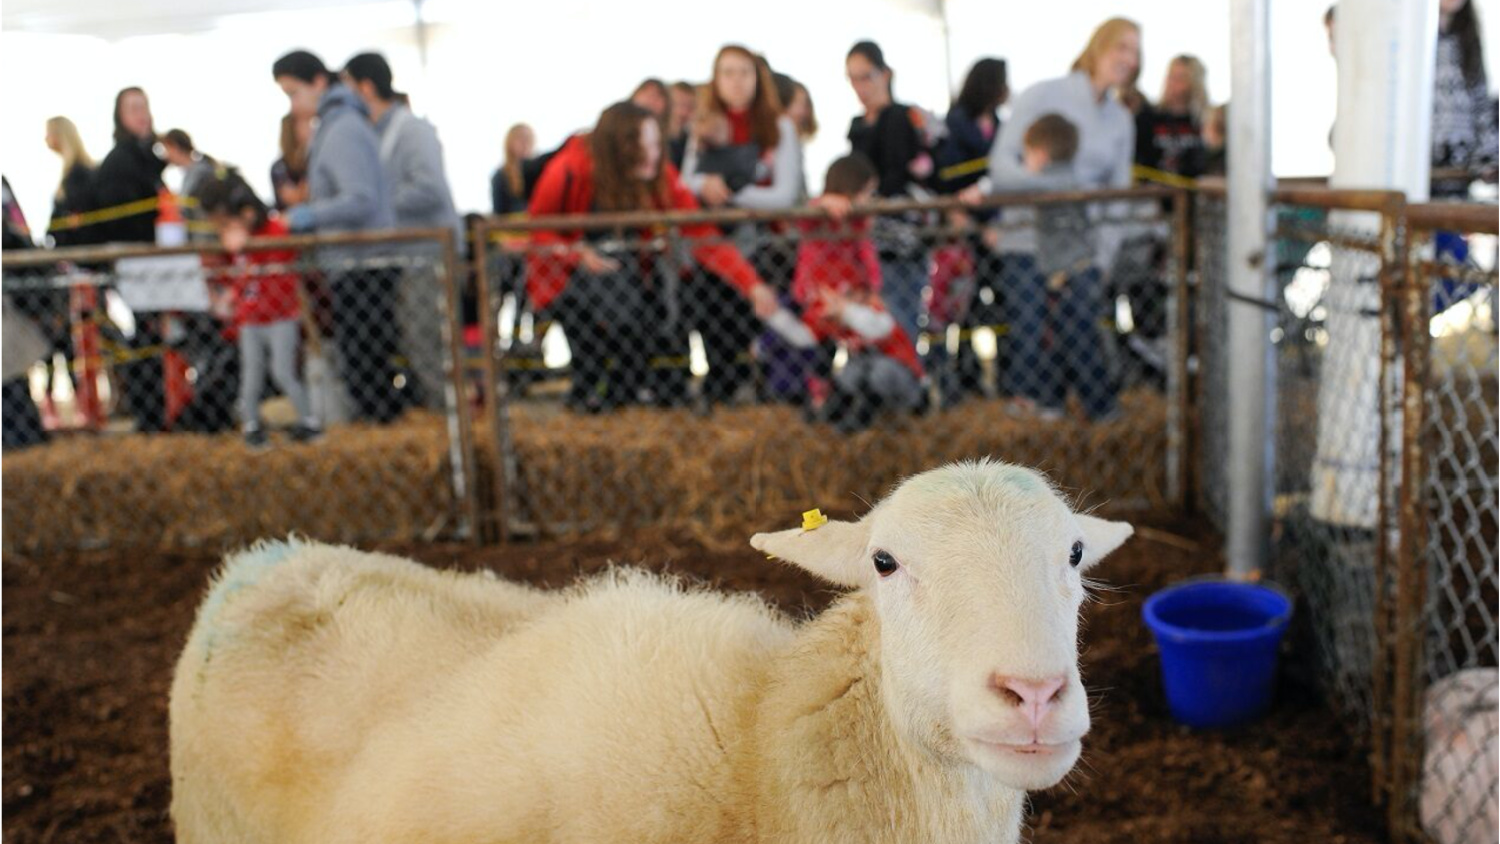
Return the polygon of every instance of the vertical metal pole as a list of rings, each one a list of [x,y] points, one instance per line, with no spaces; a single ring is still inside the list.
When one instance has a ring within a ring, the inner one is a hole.
[[[1269,314],[1260,303],[1268,298],[1271,261],[1267,244],[1273,221],[1267,200],[1274,183],[1270,167],[1270,109],[1269,0],[1233,0],[1231,12],[1232,62],[1227,214],[1228,254],[1226,258],[1228,326],[1228,471],[1229,491],[1226,555],[1229,576],[1244,579],[1257,577],[1267,558],[1272,443],[1270,436],[1272,357]]]
[[[1400,477],[1399,467],[1393,464],[1400,456],[1393,446],[1393,427],[1399,426],[1401,417],[1398,403],[1401,396],[1399,354],[1404,283],[1410,281],[1409,257],[1402,222],[1405,206],[1393,195],[1382,213],[1380,235],[1382,266],[1381,279],[1381,321],[1379,414],[1380,418],[1374,616],[1375,647],[1376,651],[1372,676],[1372,745],[1370,757],[1372,772],[1372,799],[1378,805],[1383,799],[1388,777],[1390,714],[1390,658],[1393,628],[1390,607],[1394,531],[1391,510],[1396,482]]]
[[[1183,513],[1190,510],[1192,452],[1191,439],[1187,432],[1190,409],[1188,368],[1190,311],[1188,288],[1189,241],[1191,232],[1189,213],[1190,192],[1178,189],[1172,199],[1173,217],[1172,228],[1174,269],[1169,311],[1172,321],[1172,350],[1168,375],[1169,412],[1168,419],[1168,497]]]
[[[1423,437],[1430,369],[1430,298],[1422,274],[1409,269],[1402,302],[1403,316],[1403,367],[1400,470],[1401,476],[1397,500],[1399,533],[1396,541],[1394,625],[1392,635],[1394,666],[1392,681],[1392,723],[1389,770],[1390,783],[1389,824],[1396,841],[1414,838],[1417,812],[1415,789],[1419,781],[1418,762],[1421,752],[1421,706],[1424,635],[1422,629],[1427,581],[1422,563],[1428,528],[1424,496],[1427,468]]]
[[[476,298],[481,328],[480,352],[482,356],[484,387],[481,391],[494,449],[491,478],[492,503],[490,524],[485,536],[504,543],[508,538],[507,499],[506,468],[508,444],[500,395],[505,389],[500,383],[500,373],[497,357],[498,332],[496,324],[496,304],[491,299],[488,260],[492,230],[486,221],[476,221],[473,229],[474,257],[476,264]]]
[[[444,316],[442,331],[447,382],[445,386],[450,444],[450,460],[453,465],[455,491],[458,501],[462,503],[469,540],[477,544],[482,541],[474,450],[473,423],[468,397],[463,335],[461,286],[458,277],[459,263],[454,235],[450,230],[443,239],[443,294]]]

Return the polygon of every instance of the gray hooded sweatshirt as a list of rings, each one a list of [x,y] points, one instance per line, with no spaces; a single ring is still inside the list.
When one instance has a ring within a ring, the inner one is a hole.
[[[413,114],[408,107],[395,102],[374,125],[379,137],[379,157],[390,192],[396,225],[402,228],[451,228],[455,233],[455,246],[460,253],[464,252],[464,229],[454,203],[444,167],[442,147],[432,123]]]
[[[378,139],[369,122],[367,109],[354,92],[342,85],[333,85],[324,94],[319,104],[316,130],[310,146],[308,170],[309,199],[305,207],[311,215],[313,231],[320,234],[393,228],[394,222],[387,185],[380,165]],[[336,262],[388,250],[347,247],[328,247],[318,251],[319,259],[331,270],[337,270]]]

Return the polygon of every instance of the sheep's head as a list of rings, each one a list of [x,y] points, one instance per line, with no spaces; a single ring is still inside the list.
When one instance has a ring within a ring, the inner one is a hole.
[[[1078,666],[1078,616],[1085,594],[1084,571],[1131,536],[1132,526],[1074,513],[1042,475],[1020,467],[982,460],[945,467],[911,477],[858,522],[831,522],[813,531],[792,530],[754,536],[751,545],[841,585],[868,590],[880,620],[881,693],[895,726],[918,745],[956,761],[974,764],[1015,789],[1046,788],[1059,782],[1076,763],[1090,720]]]

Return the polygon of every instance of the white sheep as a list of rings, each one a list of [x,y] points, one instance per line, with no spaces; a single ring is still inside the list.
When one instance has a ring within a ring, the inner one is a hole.
[[[1016,842],[1026,791],[1059,783],[1075,763],[1090,720],[1076,662],[1083,571],[1130,536],[1131,526],[1073,513],[1041,475],[987,460],[946,467],[910,478],[861,520],[754,536],[752,545],[852,590],[815,619],[798,625],[753,597],[721,595],[634,570],[617,569],[565,592],[543,592],[480,576],[437,572],[402,560],[312,544],[270,544],[230,559],[204,603],[177,669],[171,696],[172,812],[181,844],[396,842]]]
[[[1500,782],[1496,782],[1500,760],[1500,671],[1494,668],[1472,668],[1454,673],[1433,684],[1424,694],[1423,722],[1425,747],[1419,805],[1421,825],[1437,844],[1485,844],[1495,841],[1495,831],[1500,822]]]

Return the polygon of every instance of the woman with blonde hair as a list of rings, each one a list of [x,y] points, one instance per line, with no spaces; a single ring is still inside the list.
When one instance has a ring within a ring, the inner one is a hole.
[[[525,212],[530,197],[531,190],[540,174],[540,168],[535,166],[535,155],[536,141],[534,131],[528,124],[519,123],[510,127],[504,138],[504,157],[501,166],[492,176],[491,185],[493,214],[501,215]]]
[[[53,245],[58,247],[80,245],[99,241],[91,238],[87,227],[76,225],[76,216],[92,209],[95,201],[93,187],[95,163],[85,148],[75,124],[64,116],[55,116],[46,121],[46,145],[62,159],[62,171],[59,185],[54,195],[54,204],[50,229]]]
[[[1003,126],[990,155],[989,176],[959,194],[970,202],[1000,187],[1034,179],[1024,141],[1033,125],[1061,117],[1076,130],[1077,142],[1071,165],[1051,161],[1047,166],[1078,190],[1130,187],[1135,143],[1135,120],[1119,99],[1120,91],[1132,83],[1140,67],[1140,27],[1126,18],[1113,18],[1098,26],[1068,75],[1037,83],[1014,98],[1011,117]],[[1111,265],[1118,242],[1109,230],[1100,230],[1089,266],[1075,268],[1060,296],[1058,308],[1071,314],[1069,324],[1088,326],[1081,335],[1053,336],[1047,347],[1043,329],[1049,305],[1048,282],[1037,259],[1039,240],[1035,228],[1006,231],[997,248],[1004,311],[1011,329],[1002,352],[1003,391],[1018,397],[1017,408],[1023,411],[1058,409],[1031,400],[1042,393],[1040,369],[1033,364],[1042,354],[1059,354],[1064,347],[1071,349],[1076,380],[1073,384],[1086,406],[1113,406],[1116,389],[1103,358],[1103,346],[1093,329],[1108,310],[1100,270]],[[1091,416],[1097,420],[1109,418],[1115,411]]]
[[[1195,178],[1203,174],[1205,166],[1205,149],[1202,137],[1202,125],[1208,106],[1204,67],[1201,61],[1192,55],[1182,54],[1171,59],[1159,102],[1142,110],[1136,118],[1136,143],[1135,160],[1138,165],[1168,174],[1190,178]]]

